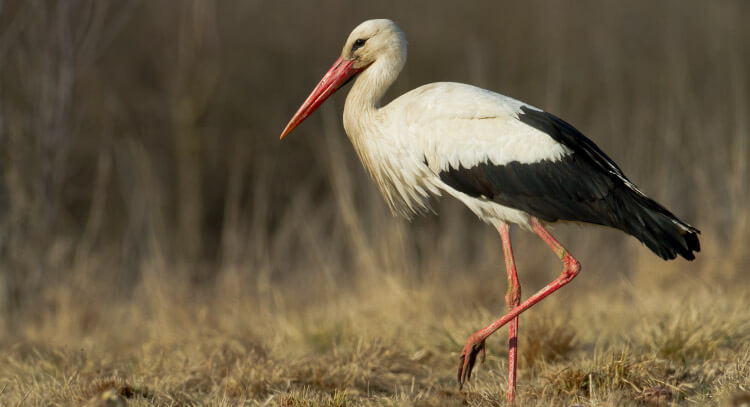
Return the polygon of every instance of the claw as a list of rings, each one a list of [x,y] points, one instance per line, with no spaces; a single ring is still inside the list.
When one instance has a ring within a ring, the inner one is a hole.
[[[472,337],[471,336],[465,345],[460,357],[460,361],[457,379],[460,391],[462,388],[464,383],[470,380],[472,371],[476,361],[477,356],[481,351],[481,363],[483,363],[486,357],[485,344],[484,340],[479,341]]]

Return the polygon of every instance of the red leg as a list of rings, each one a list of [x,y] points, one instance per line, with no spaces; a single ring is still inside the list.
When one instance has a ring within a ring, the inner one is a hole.
[[[510,238],[509,229],[509,225],[505,224],[498,228],[500,233],[503,249],[508,281],[507,282],[508,287],[506,297],[506,304],[509,311],[511,311],[520,304],[521,293],[521,289],[516,270]],[[513,404],[515,400],[515,394],[518,347],[518,336],[519,316],[515,316],[509,323],[508,379],[507,399],[509,404]]]
[[[486,327],[473,334],[467,341],[461,354],[458,377],[459,388],[469,379],[478,353],[484,350],[484,343],[486,338],[523,312],[571,281],[580,272],[580,264],[535,218],[531,218],[531,224],[534,231],[557,255],[563,264],[563,270],[560,276],[502,317]]]

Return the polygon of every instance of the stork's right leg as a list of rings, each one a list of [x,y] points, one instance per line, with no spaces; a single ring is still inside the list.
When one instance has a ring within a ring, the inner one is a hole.
[[[560,276],[501,318],[473,334],[467,341],[461,354],[458,376],[459,389],[470,378],[471,372],[479,352],[484,350],[485,340],[493,333],[523,312],[571,281],[580,272],[580,264],[535,218],[531,218],[531,225],[536,234],[554,251],[563,264],[564,268]]]
[[[520,283],[517,274],[510,237],[508,224],[503,224],[498,228],[501,238],[507,274],[507,285],[506,304],[509,312],[520,304],[521,292]],[[519,316],[516,316],[509,324],[508,376],[508,382],[507,399],[509,404],[513,404],[515,400],[516,375],[517,367]]]

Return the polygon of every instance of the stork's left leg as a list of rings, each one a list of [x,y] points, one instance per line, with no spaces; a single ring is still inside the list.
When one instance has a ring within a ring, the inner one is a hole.
[[[521,292],[520,282],[518,278],[510,239],[509,226],[505,224],[498,228],[501,238],[508,280],[507,285],[506,304],[509,312],[520,304]],[[508,380],[507,401],[513,405],[515,398],[517,354],[519,317],[521,316],[517,316],[509,322]]]

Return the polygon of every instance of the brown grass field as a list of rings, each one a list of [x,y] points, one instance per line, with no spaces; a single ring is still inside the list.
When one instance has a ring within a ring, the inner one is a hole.
[[[634,239],[614,230],[561,224],[551,229],[584,265],[579,278],[520,317],[519,406],[750,406],[750,23],[750,3],[743,1],[490,1],[463,2],[209,1],[0,0],[0,402],[2,406],[493,406],[505,405],[508,332],[503,328],[487,342],[487,358],[461,393],[454,382],[460,349],[468,336],[504,312],[505,274],[499,237],[455,201],[435,200],[436,214],[408,222],[392,216],[357,161],[340,124],[344,90],[281,144],[277,139],[282,127],[339,52],[348,31],[364,19],[387,16],[402,26],[409,40],[409,62],[389,97],[425,83],[442,80],[472,83],[534,104],[565,118],[597,142],[643,190],[701,230],[702,250],[696,261],[662,262]],[[559,274],[559,262],[532,233],[511,229],[524,295],[529,295]]]

